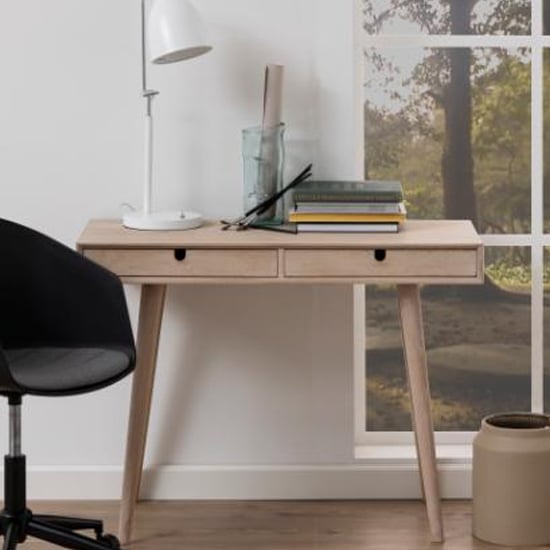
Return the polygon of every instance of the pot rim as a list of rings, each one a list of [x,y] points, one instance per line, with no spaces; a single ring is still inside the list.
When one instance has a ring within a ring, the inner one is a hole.
[[[482,429],[500,433],[519,435],[539,434],[550,430],[550,414],[526,412],[507,412],[505,413],[497,413],[489,415],[483,418],[481,425]],[[506,425],[507,420],[511,425]],[[531,420],[531,425],[528,424]]]

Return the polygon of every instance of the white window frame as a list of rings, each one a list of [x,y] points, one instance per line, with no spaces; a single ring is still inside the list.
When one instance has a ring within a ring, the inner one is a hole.
[[[530,248],[532,273],[531,288],[531,407],[533,412],[543,412],[543,300],[544,296],[543,281],[544,246],[550,246],[550,234],[544,234],[543,189],[543,49],[550,48],[550,36],[543,36],[543,0],[532,0],[531,35],[514,36],[452,35],[367,35],[363,30],[362,47],[391,48],[401,47],[444,48],[466,47],[477,48],[530,48],[531,55],[531,234],[481,235],[484,246],[522,246]],[[365,384],[366,361],[365,356],[365,292],[363,286],[357,285],[354,291],[354,397],[356,458],[398,460],[415,458],[413,432],[367,432],[365,425],[366,413]],[[469,461],[471,457],[471,442],[475,432],[436,432],[437,458],[453,462]]]

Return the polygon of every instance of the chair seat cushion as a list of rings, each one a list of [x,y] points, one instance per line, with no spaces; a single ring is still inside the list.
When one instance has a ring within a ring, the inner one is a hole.
[[[120,349],[41,347],[13,349],[4,351],[14,381],[20,386],[24,393],[43,395],[68,394],[87,392],[111,384],[130,372],[133,361],[133,350]]]

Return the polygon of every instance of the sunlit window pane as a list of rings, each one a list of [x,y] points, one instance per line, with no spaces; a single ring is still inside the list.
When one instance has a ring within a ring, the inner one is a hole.
[[[441,431],[474,431],[478,429],[482,416],[501,411],[530,410],[530,364],[531,346],[530,323],[530,249],[523,247],[496,247],[486,249],[486,282],[483,286],[437,287],[425,287],[422,292],[428,362],[435,429]],[[367,289],[366,312],[366,397],[367,410],[366,427],[368,431],[407,431],[411,429],[409,401],[395,289],[388,287],[369,287]]]
[[[485,49],[366,48],[365,53],[366,72],[365,95],[365,175],[367,179],[399,179],[403,184],[411,218],[448,218],[471,219],[481,233],[530,233],[531,219],[530,185],[531,181],[531,84],[530,51],[526,49]]]
[[[464,0],[425,0],[421,1],[401,0],[363,0],[366,31],[371,34],[467,34],[494,35],[528,35],[531,31],[531,0],[479,0],[475,2]]]

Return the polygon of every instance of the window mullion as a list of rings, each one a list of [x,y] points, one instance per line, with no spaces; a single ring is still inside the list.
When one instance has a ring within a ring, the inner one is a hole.
[[[449,48],[503,48],[507,49],[522,48],[528,48],[532,46],[533,36],[472,35],[369,35],[365,34],[363,42],[365,47],[390,48],[413,48],[417,47],[436,48],[440,47]]]
[[[544,159],[543,154],[544,116],[543,93],[543,49],[542,0],[533,0],[532,7],[532,18],[531,77],[531,193],[532,247],[531,260],[532,264],[531,287],[531,404],[533,412],[542,412],[544,408],[544,329],[543,325],[544,311],[543,263],[544,257],[543,182]]]

